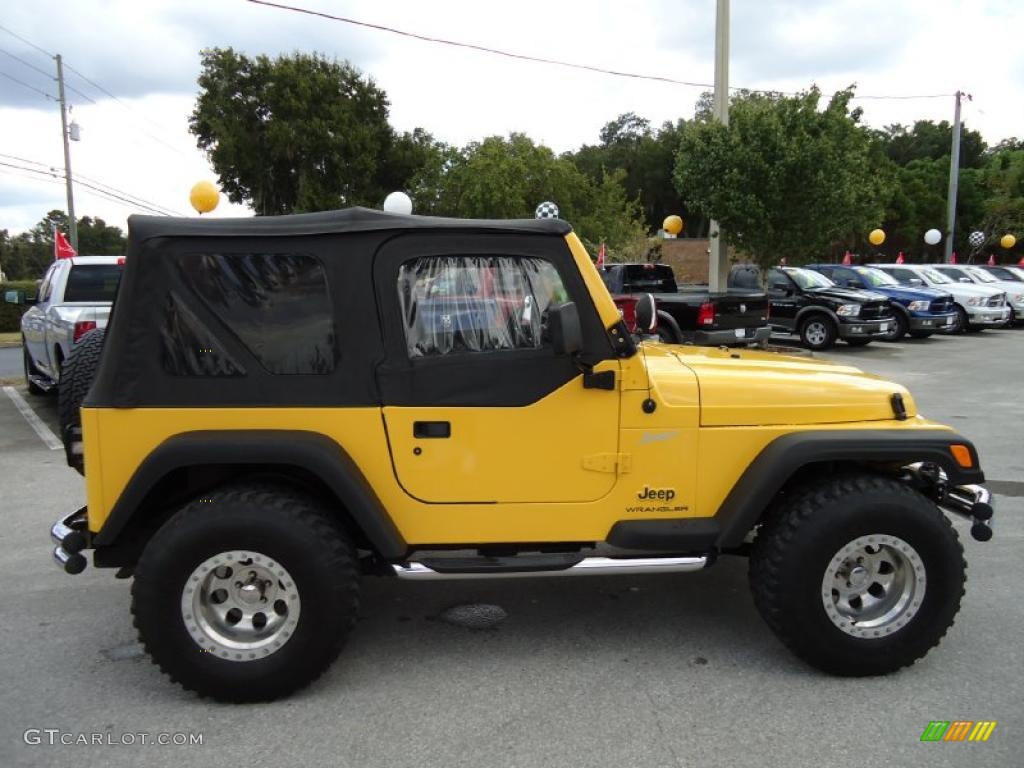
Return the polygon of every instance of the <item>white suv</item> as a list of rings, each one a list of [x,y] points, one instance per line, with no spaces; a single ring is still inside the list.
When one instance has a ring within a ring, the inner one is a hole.
[[[871,266],[883,270],[903,285],[912,286],[924,286],[942,290],[953,295],[960,330],[981,330],[985,328],[1003,326],[1009,321],[1011,309],[1006,302],[1006,295],[1004,291],[972,283],[961,283],[948,277],[929,265],[911,264],[872,264]]]
[[[971,283],[1005,292],[1010,311],[1009,326],[1020,320],[1024,320],[1024,282],[1016,282],[1002,279],[997,275],[989,272],[977,266],[967,265],[942,264],[934,265],[935,269],[953,280],[962,283]]]

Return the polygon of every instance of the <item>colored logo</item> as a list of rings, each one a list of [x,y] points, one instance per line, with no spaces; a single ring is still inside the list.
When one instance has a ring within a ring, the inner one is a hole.
[[[925,742],[935,742],[939,741],[956,742],[968,741],[983,742],[988,740],[997,725],[997,721],[930,721],[922,734],[920,741]]]

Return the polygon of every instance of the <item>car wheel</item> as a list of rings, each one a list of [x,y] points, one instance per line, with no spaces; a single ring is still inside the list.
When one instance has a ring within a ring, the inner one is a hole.
[[[901,313],[903,312],[898,310],[893,312],[893,321],[890,325],[890,328],[883,337],[883,340],[887,342],[896,342],[902,340],[909,330],[909,324],[907,318]]]
[[[837,334],[834,322],[826,316],[821,314],[815,314],[804,320],[800,327],[800,337],[802,342],[807,348],[817,351],[828,349],[834,345]]]
[[[104,345],[105,329],[95,329],[87,333],[76,343],[64,364],[58,384],[58,411],[62,438],[64,442],[69,465],[84,475],[84,457],[80,450],[69,444],[79,441],[77,433],[81,423],[79,409],[95,377]]]
[[[39,372],[32,361],[23,337],[22,341],[23,347],[23,370],[28,392],[33,395],[43,395],[47,391],[32,381],[31,376],[40,376]]]
[[[955,619],[964,592],[966,562],[955,530],[934,503],[902,482],[876,475],[858,474],[826,479],[790,494],[759,529],[752,551],[749,572],[754,601],[763,618],[787,647],[811,665],[835,675],[856,676],[886,674],[913,663],[938,644]]]
[[[934,333],[931,331],[921,331],[910,331],[909,334],[912,338],[917,339],[925,339],[931,337]]]
[[[337,657],[357,617],[359,573],[354,545],[317,499],[289,487],[245,482],[211,492],[185,505],[151,537],[137,563],[132,591],[132,611],[140,639],[155,664],[183,688],[226,702],[267,701],[284,697],[317,679]]]
[[[958,334],[967,332],[969,328],[969,318],[965,309],[958,305],[955,308],[957,318],[956,322],[955,331]]]

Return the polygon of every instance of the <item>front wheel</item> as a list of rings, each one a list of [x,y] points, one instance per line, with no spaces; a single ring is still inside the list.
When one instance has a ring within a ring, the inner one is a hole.
[[[817,314],[806,319],[800,326],[800,337],[803,344],[811,350],[820,351],[828,349],[834,345],[837,334],[837,330],[834,323],[825,315]]]
[[[336,658],[357,616],[359,575],[353,543],[315,498],[284,486],[242,483],[211,492],[183,507],[150,538],[137,564],[132,592],[132,611],[141,641],[159,668],[186,689],[226,702],[268,701],[285,696],[317,679]]]
[[[965,309],[957,305],[955,309],[956,315],[955,333],[960,334],[967,332],[969,328],[969,317]]]
[[[894,311],[893,317],[888,330],[883,337],[883,340],[887,342],[896,342],[901,340],[909,332],[909,323],[906,317],[902,314],[902,310]]]
[[[823,480],[796,491],[777,507],[758,531],[750,562],[750,581],[756,607],[777,636],[799,657],[823,671],[844,676],[883,675],[914,663],[940,642],[957,614],[966,581],[962,546],[949,522],[932,502],[902,482],[876,475],[858,474]]]

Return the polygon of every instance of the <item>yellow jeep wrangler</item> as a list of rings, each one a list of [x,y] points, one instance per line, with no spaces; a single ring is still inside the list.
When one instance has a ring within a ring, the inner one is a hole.
[[[761,352],[669,345],[631,336],[578,237],[560,220],[453,220],[352,210],[237,221],[132,217],[126,265],[108,329],[81,344],[71,365],[85,402],[72,402],[65,431],[69,463],[85,470],[87,505],[52,526],[56,561],[68,574],[81,572],[90,549],[94,564],[133,578],[132,611],[143,644],[162,670],[187,689],[225,701],[271,700],[314,681],[336,657],[357,616],[360,577],[368,574],[412,580],[689,572],[706,567],[722,555],[747,556],[754,603],[783,643],[813,666],[838,675],[880,675],[912,663],[936,645],[952,623],[964,592],[965,564],[957,534],[941,509],[966,517],[976,540],[988,540],[993,511],[974,445],[949,428],[924,419],[905,388],[840,365]],[[638,305],[639,327],[653,330],[653,301]]]

